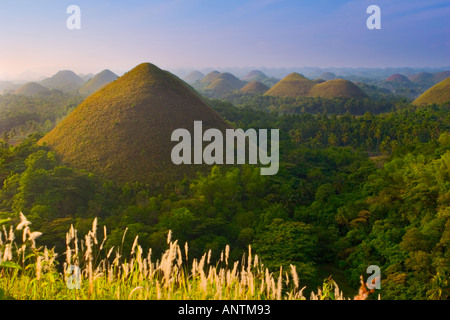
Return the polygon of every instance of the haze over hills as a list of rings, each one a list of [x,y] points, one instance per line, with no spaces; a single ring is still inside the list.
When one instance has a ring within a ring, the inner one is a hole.
[[[0,81],[0,94],[4,94],[2,93],[13,91],[17,89],[21,85],[13,83],[9,81]]]
[[[78,75],[82,80],[86,82],[93,78],[96,75],[92,73],[87,73],[89,74],[78,74]]]
[[[426,91],[415,100],[414,99],[413,104],[421,106],[431,104],[437,104],[444,103],[450,101],[450,77],[446,78],[446,79],[435,85]]]
[[[84,85],[85,81],[72,71],[68,70],[64,70],[56,73],[56,74],[49,78],[43,80],[39,83],[49,89],[55,89],[60,90],[64,92],[74,92],[80,89]]]
[[[418,83],[429,82],[433,82],[435,81],[434,74],[427,72],[422,72],[420,73],[411,75],[407,78],[413,82]]]
[[[111,71],[107,69],[102,71],[96,75],[79,89],[79,93],[85,96],[88,96],[93,93],[100,89],[109,83],[117,79],[119,77]]]
[[[387,79],[385,80],[388,82],[395,82],[409,84],[411,81],[405,76],[401,74],[394,74]]]
[[[213,81],[206,87],[203,90],[204,93],[210,96],[219,97],[227,93],[238,90],[245,86],[246,82],[239,79],[230,73],[221,73],[215,77]]]
[[[261,82],[264,80],[268,78],[268,77],[266,74],[259,70],[251,70],[246,76],[241,79],[248,82],[258,81]]]
[[[229,126],[191,87],[172,74],[149,63],[143,63],[90,96],[54,129],[40,140],[39,144],[46,144],[57,153],[65,163],[77,168],[86,169],[119,182],[131,182],[138,181],[156,186],[171,181],[207,168],[199,165],[174,165],[171,160],[171,150],[176,143],[171,141],[172,132],[176,129],[185,128],[192,132],[194,121],[203,121],[203,129],[214,128],[224,131]]]
[[[30,82],[25,84],[16,90],[15,93],[21,95],[29,96],[33,96],[38,94],[47,93],[51,91],[47,88],[38,83],[34,82]]]
[[[332,80],[336,79],[336,74],[335,74],[331,72],[326,72],[322,74],[319,77],[319,79],[322,79],[328,81],[328,80]]]
[[[183,80],[190,84],[193,84],[198,81],[201,81],[205,76],[206,75],[199,71],[192,71],[183,78]]]

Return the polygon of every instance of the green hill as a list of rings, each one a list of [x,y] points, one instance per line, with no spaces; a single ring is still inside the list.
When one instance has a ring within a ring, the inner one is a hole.
[[[446,79],[435,85],[426,91],[415,100],[413,102],[414,105],[419,105],[438,104],[450,101],[450,77],[446,78]]]
[[[74,92],[79,90],[84,84],[84,80],[72,71],[68,70],[60,71],[53,76],[49,78],[42,80],[40,84],[49,89],[55,89],[60,90],[64,92]]]
[[[38,94],[47,93],[51,91],[47,88],[35,82],[30,82],[25,84],[16,90],[15,93],[19,95],[29,96],[33,96]]]
[[[190,165],[175,166],[171,160],[171,150],[178,143],[170,141],[174,129],[185,128],[192,132],[195,120],[203,121],[203,129],[216,128],[222,131],[229,127],[225,122],[201,97],[194,89],[172,74],[149,63],[143,63],[90,96],[54,129],[40,140],[38,144],[46,144],[55,151],[62,161],[76,168],[85,169],[119,182],[132,182],[137,181],[161,187],[166,182],[181,178],[185,175],[192,175],[202,169],[208,169],[208,166]]]
[[[314,97],[333,98],[339,97],[350,98],[367,98],[368,96],[357,86],[353,83],[347,80],[341,79],[334,79],[336,80],[331,80],[318,84],[311,89],[309,95]]]
[[[216,76],[210,85],[209,85],[203,90],[207,95],[215,97],[220,97],[227,93],[229,93],[233,91],[240,90],[246,83],[233,75],[229,73],[222,73]]]
[[[313,81],[304,77],[304,76],[297,73],[292,73],[284,78],[272,87],[270,90],[265,93],[265,95],[269,96],[296,97],[308,96],[309,93],[312,87],[313,87],[317,84]]]
[[[80,87],[79,93],[84,96],[88,96],[100,89],[109,83],[117,79],[119,77],[108,69],[102,71],[96,75],[90,80],[81,88]]]

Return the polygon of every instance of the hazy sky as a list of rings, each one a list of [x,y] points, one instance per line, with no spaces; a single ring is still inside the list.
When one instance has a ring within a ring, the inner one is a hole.
[[[61,69],[70,69],[79,73],[98,72],[105,68],[118,72],[125,71],[142,62],[151,62],[163,68],[248,67],[436,67],[450,65],[450,0],[444,0],[271,0],[129,0],[125,1],[89,0],[16,0],[12,1],[0,0],[0,74],[16,75],[28,70],[49,75]],[[369,30],[366,26],[367,6],[377,4],[381,8],[382,30]],[[81,30],[68,30],[66,26],[67,15],[66,10],[71,3],[81,7]]]

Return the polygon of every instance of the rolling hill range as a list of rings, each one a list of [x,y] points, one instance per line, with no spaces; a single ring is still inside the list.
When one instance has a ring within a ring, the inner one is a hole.
[[[250,94],[263,94],[269,90],[269,87],[262,83],[263,82],[255,81],[254,81],[247,84],[242,88],[239,90],[242,92]]]
[[[431,104],[438,104],[450,101],[450,77],[446,78],[446,79],[435,85],[426,91],[415,100],[414,99],[413,104],[421,106]]]
[[[203,129],[216,128],[222,131],[230,127],[191,87],[172,74],[149,63],[143,63],[90,96],[54,129],[40,140],[39,144],[48,146],[55,151],[62,161],[76,168],[85,169],[118,182],[132,182],[137,181],[155,186],[161,186],[168,182],[209,167],[197,165],[174,165],[171,160],[171,150],[178,143],[170,141],[174,129],[185,128],[192,132],[194,121],[198,120],[203,121]]]
[[[119,77],[111,71],[107,69],[102,71],[96,75],[86,83],[79,89],[79,93],[84,96],[88,96],[100,89],[109,83],[117,79]]]
[[[64,92],[74,92],[78,90],[82,87],[85,82],[84,80],[72,71],[68,70],[60,71],[51,77],[43,80],[38,83],[49,89],[55,89],[60,90]]]
[[[314,81],[306,78],[302,75],[296,73],[292,73],[283,79],[263,95],[269,96],[292,97],[292,98],[303,97],[313,97],[334,98],[338,97],[351,98],[367,98],[367,96],[360,88],[350,81],[342,79],[337,79],[326,81],[318,79]]]
[[[15,91],[16,94],[28,96],[33,96],[38,94],[47,93],[51,91],[47,88],[35,82],[30,82],[25,84],[19,88]]]

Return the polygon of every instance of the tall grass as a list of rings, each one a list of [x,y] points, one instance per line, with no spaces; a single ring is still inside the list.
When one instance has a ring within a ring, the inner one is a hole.
[[[169,231],[167,241],[167,249],[158,260],[152,256],[152,249],[144,252],[136,237],[127,260],[118,248],[110,248],[107,253],[104,246],[107,236],[106,226],[99,236],[97,228],[97,218],[93,222],[92,228],[84,237],[80,237],[76,229],[72,226],[66,235],[66,248],[64,262],[58,269],[58,254],[52,249],[36,246],[37,240],[42,233],[30,230],[30,223],[21,212],[21,222],[14,228],[11,224],[8,229],[4,220],[0,234],[0,287],[6,296],[16,299],[56,300],[60,299],[93,300],[113,299],[124,300],[172,300],[206,300],[210,299],[225,300],[260,300],[273,299],[306,300],[295,266],[291,265],[289,270],[280,270],[274,273],[265,268],[258,256],[253,254],[250,246],[241,261],[230,263],[229,258],[230,247],[226,245],[217,262],[211,262],[211,250],[190,262],[188,243],[180,246],[177,240],[173,241]],[[333,279],[325,279],[323,287],[310,294],[310,299],[345,299]],[[356,298],[365,298],[367,294],[363,289]],[[22,239],[16,239],[17,230],[22,230]]]

